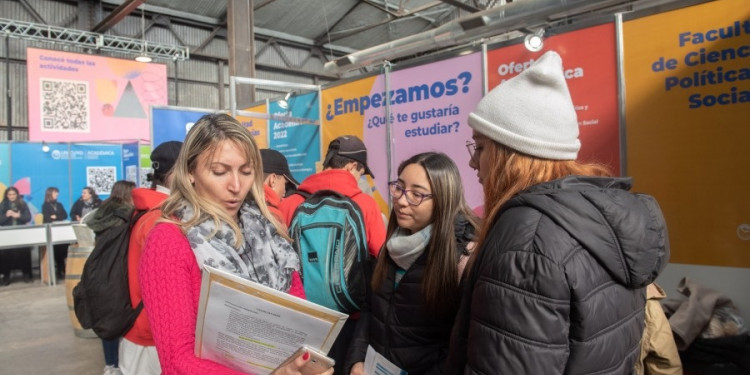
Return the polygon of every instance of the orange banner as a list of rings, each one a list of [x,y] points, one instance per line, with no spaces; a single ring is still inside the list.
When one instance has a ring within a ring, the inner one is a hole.
[[[750,2],[743,0],[721,0],[625,22],[623,26],[626,100],[627,174],[633,175],[636,189],[656,196],[666,216],[672,248],[671,262],[705,265],[750,267],[750,172],[750,124],[748,120],[750,109]]]

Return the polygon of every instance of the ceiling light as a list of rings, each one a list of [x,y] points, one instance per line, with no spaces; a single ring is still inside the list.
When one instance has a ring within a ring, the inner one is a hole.
[[[291,97],[292,93],[291,91],[287,93],[284,98],[278,101],[278,105],[283,109],[288,110],[289,108],[289,100]]]
[[[535,32],[528,34],[524,39],[524,45],[526,49],[532,52],[536,52],[540,51],[543,47],[544,43],[543,38],[544,33],[544,29],[541,28]]]
[[[148,54],[143,53],[141,54],[140,54],[134,59],[139,62],[146,63],[152,62],[152,58],[147,55]]]
[[[138,62],[144,63],[148,63],[152,61],[152,58],[146,53],[147,47],[145,36],[145,20],[144,11],[145,10],[141,9],[141,15],[142,37],[142,46],[141,53],[134,59]]]

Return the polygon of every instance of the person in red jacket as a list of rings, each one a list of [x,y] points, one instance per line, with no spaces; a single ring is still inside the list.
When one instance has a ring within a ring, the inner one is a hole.
[[[289,168],[287,159],[278,151],[271,149],[260,149],[264,176],[263,186],[266,202],[270,211],[282,222],[284,222],[284,218],[279,208],[280,203],[286,195],[288,191],[295,191],[299,183],[292,175]]]
[[[309,176],[299,185],[298,190],[312,194],[319,190],[333,190],[352,199],[360,208],[363,214],[369,252],[373,257],[377,256],[385,240],[385,223],[378,205],[371,196],[362,192],[358,184],[359,179],[365,174],[373,175],[367,165],[367,150],[364,144],[358,137],[351,135],[346,135],[337,138],[330,143],[323,164],[323,171]],[[281,203],[279,208],[288,227],[291,223],[293,214],[299,205],[304,201],[304,197],[298,194],[294,194],[285,198]]]
[[[147,235],[161,215],[160,205],[169,196],[171,176],[170,172],[181,149],[183,142],[170,141],[159,144],[152,152],[150,158],[152,162],[153,173],[147,175],[151,184],[151,188],[138,188],[131,191],[136,211],[150,210],[141,217],[133,227],[131,234],[128,253],[128,265],[129,287],[132,306],[137,307],[141,301],[141,289],[138,280],[138,267]],[[125,335],[119,346],[119,368],[123,375],[137,374],[142,375],[158,375],[162,372],[147,316],[143,309],[131,328]]]
[[[323,164],[324,170],[308,177],[299,185],[298,190],[311,194],[319,190],[333,190],[349,198],[357,204],[362,212],[368,250],[371,255],[376,258],[385,241],[386,230],[385,225],[381,212],[374,199],[359,188],[358,181],[365,174],[373,175],[367,165],[367,150],[363,142],[354,135],[345,135],[334,139],[329,145]],[[340,374],[344,373],[344,363],[348,349],[353,337],[359,315],[359,312],[351,314],[329,352],[328,355],[336,360],[335,373]],[[295,211],[305,198],[299,194],[294,194],[287,197],[281,202],[280,209],[288,226],[290,225]]]

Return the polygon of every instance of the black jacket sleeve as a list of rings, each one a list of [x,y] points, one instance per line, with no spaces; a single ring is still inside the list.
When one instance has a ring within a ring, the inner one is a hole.
[[[351,343],[345,362],[345,374],[349,374],[351,372],[351,368],[358,362],[364,362],[369,342],[369,328],[371,316],[369,309],[360,311],[360,316],[354,333],[354,337]]]
[[[21,215],[18,219],[18,223],[23,224],[28,224],[31,220],[31,214],[27,204],[23,201],[19,202],[19,211]]]
[[[77,218],[77,216],[81,216],[82,211],[83,201],[79,199],[73,204],[73,205],[70,212],[70,217],[71,221],[77,221],[81,218]]]
[[[12,218],[6,216],[6,213],[9,208],[8,204],[5,203],[7,202],[4,202],[0,204],[0,226],[8,226],[12,225]]]
[[[50,223],[54,220],[50,216],[55,214],[55,212],[53,208],[53,204],[54,203],[44,202],[42,206],[43,221],[41,222],[46,223]]]
[[[58,212],[56,221],[62,221],[67,219],[68,217],[68,215],[64,207],[61,202],[56,202],[57,208],[57,212]]]

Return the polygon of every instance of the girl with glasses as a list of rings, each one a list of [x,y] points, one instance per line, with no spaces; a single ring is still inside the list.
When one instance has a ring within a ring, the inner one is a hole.
[[[478,221],[465,201],[459,172],[453,161],[442,153],[429,152],[416,155],[405,161],[398,167],[398,179],[389,184],[393,206],[387,230],[387,242],[378,257],[371,284],[373,290],[369,308],[363,311],[347,360],[347,373],[359,375],[364,374],[364,366],[368,345],[385,358],[411,375],[442,373],[449,337],[459,300],[459,285],[463,262],[473,248],[474,234],[478,227]]]

